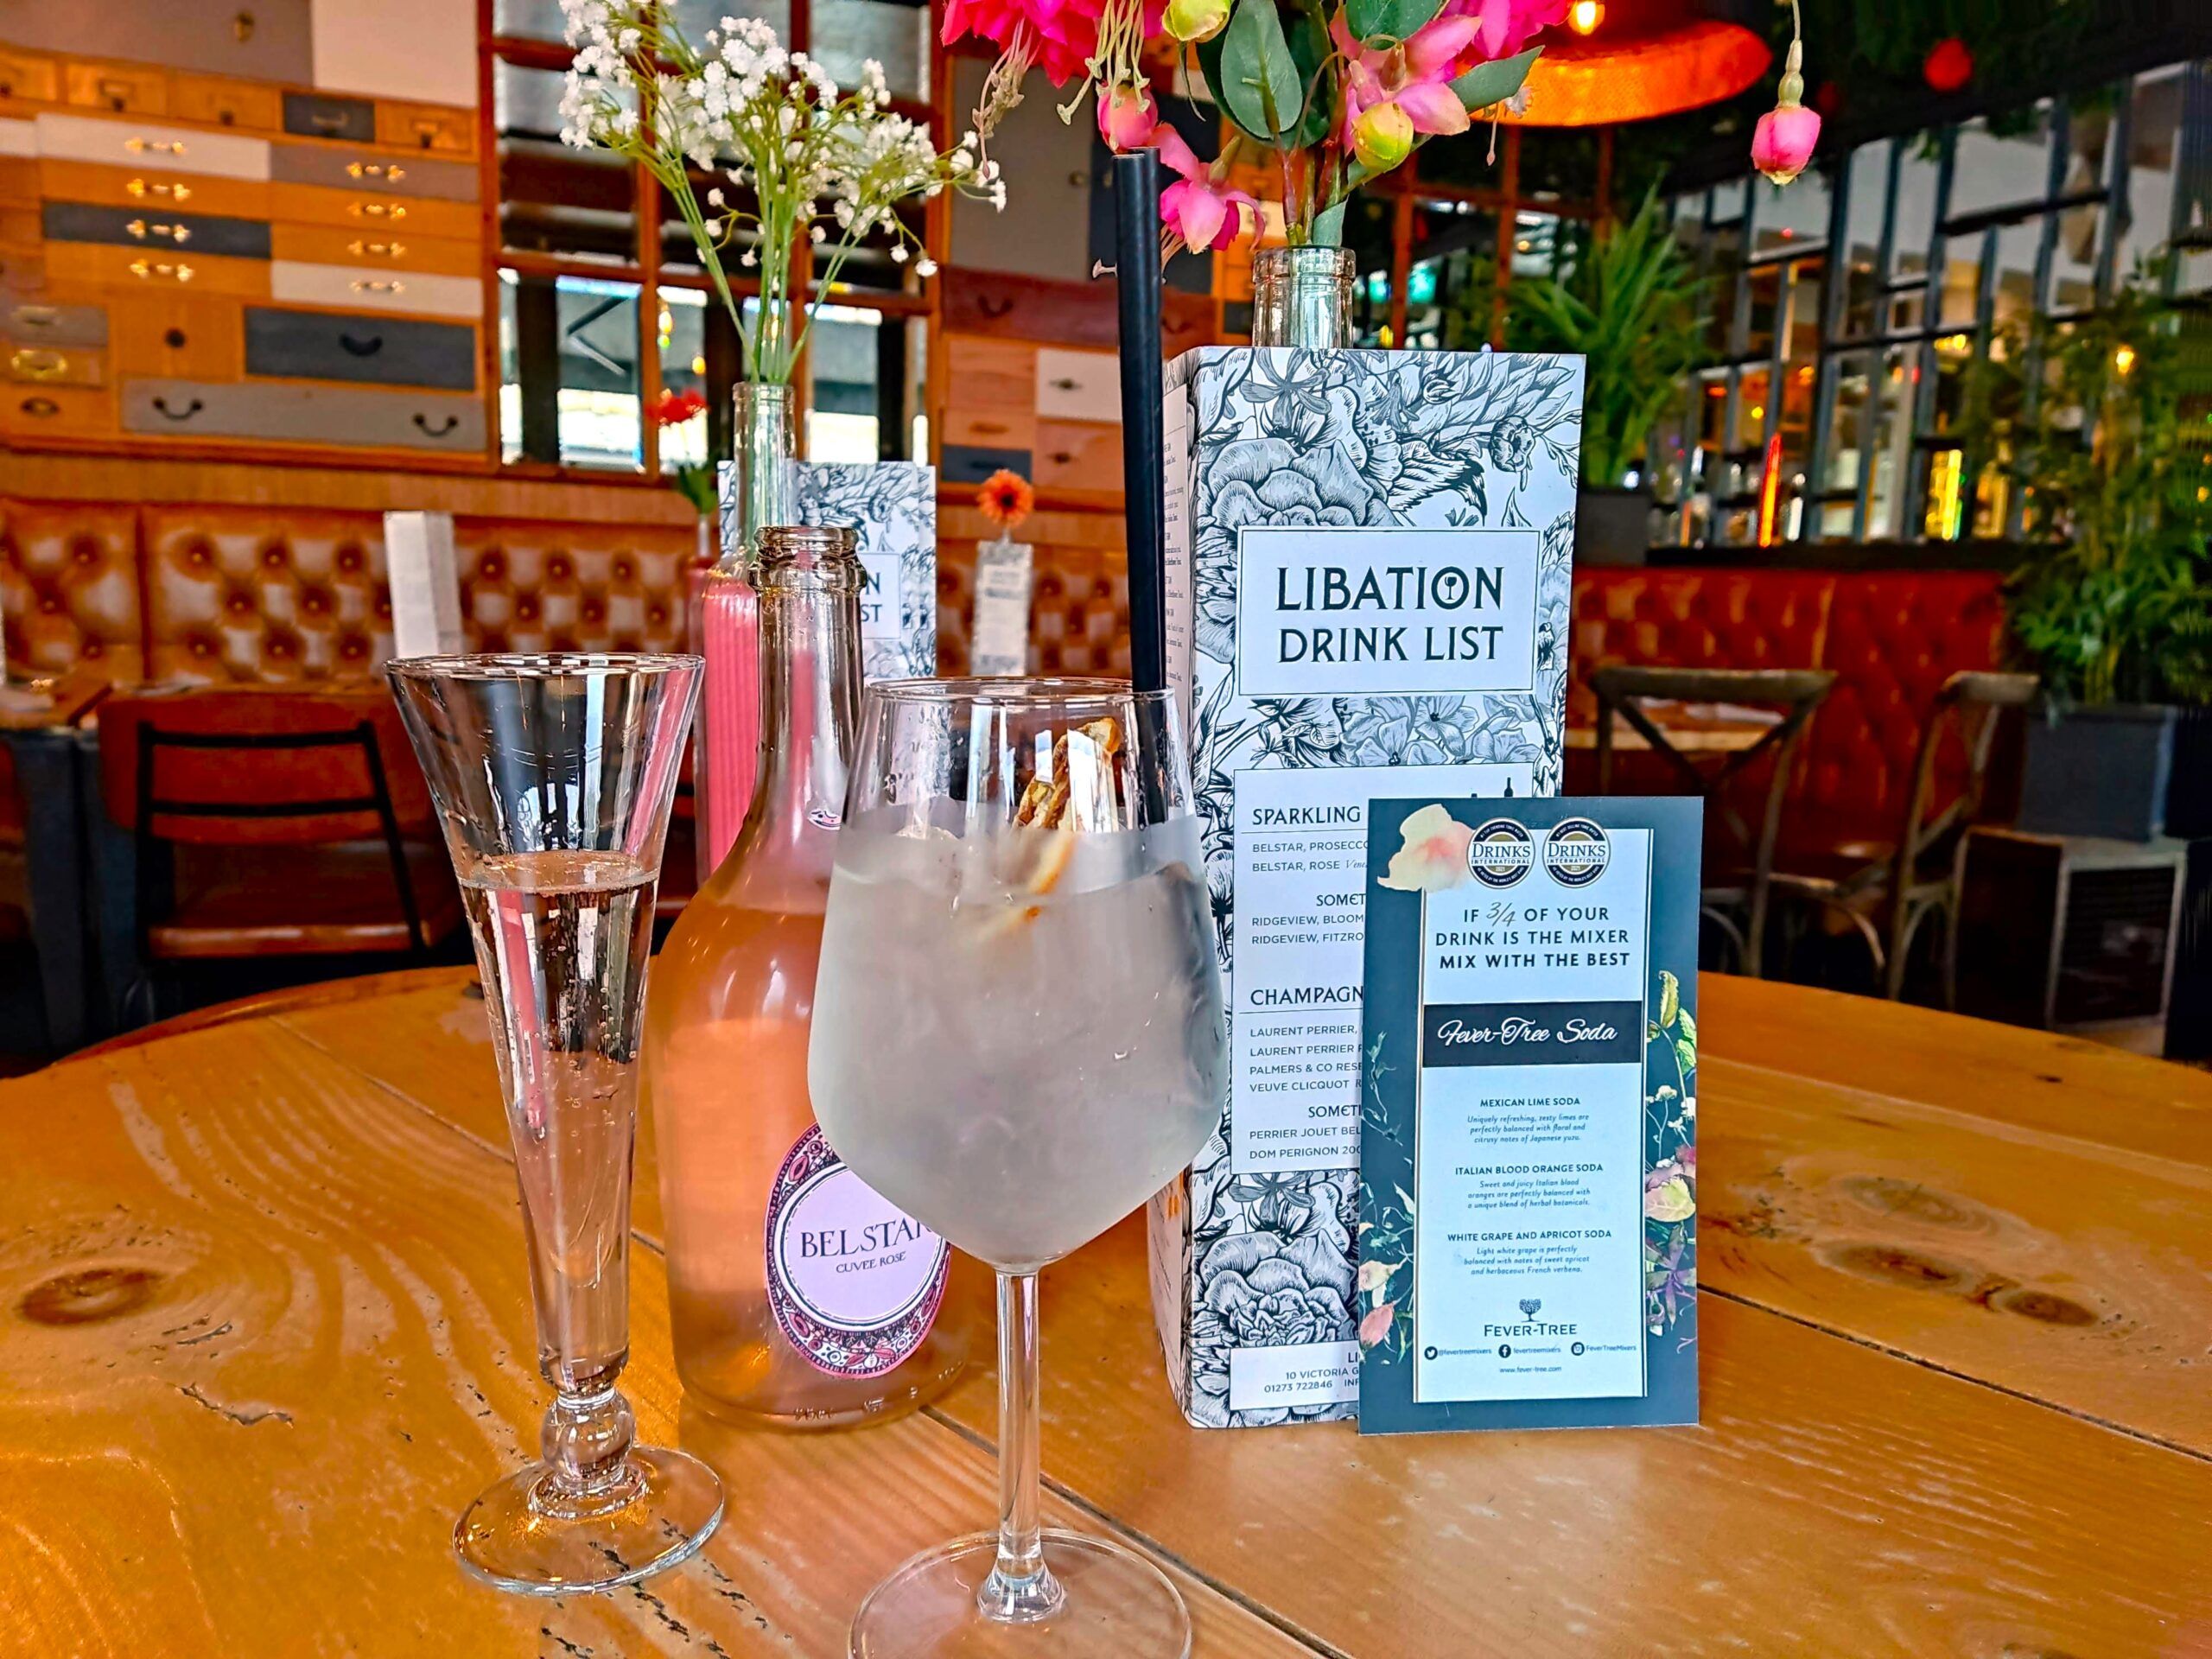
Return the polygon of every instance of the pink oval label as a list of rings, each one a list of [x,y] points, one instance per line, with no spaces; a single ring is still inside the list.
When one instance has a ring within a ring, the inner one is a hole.
[[[769,1298],[778,1325],[790,1343],[817,1369],[838,1376],[868,1378],[891,1370],[916,1351],[935,1321],[949,1274],[949,1249],[943,1238],[889,1204],[842,1162],[814,1125],[794,1144],[778,1173],[768,1200],[765,1230]]]

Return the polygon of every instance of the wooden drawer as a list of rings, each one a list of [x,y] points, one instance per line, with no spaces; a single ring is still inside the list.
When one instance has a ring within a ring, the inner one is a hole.
[[[168,209],[233,219],[265,219],[269,215],[270,186],[250,179],[189,176],[87,162],[48,160],[38,163],[41,194],[50,200],[104,204],[157,217]]]
[[[274,230],[275,257],[292,262],[350,265],[372,270],[430,272],[453,276],[480,276],[482,266],[482,250],[477,243],[376,230],[351,231],[336,227],[278,224]]]
[[[476,149],[477,116],[474,111],[441,105],[382,102],[376,106],[375,141],[384,145],[460,156],[474,156]]]
[[[947,336],[948,402],[957,406],[1033,409],[1038,347],[1022,341],[964,335]]]
[[[57,60],[0,44],[0,99],[40,103],[57,103],[62,100],[60,66]]]
[[[1030,449],[1034,447],[1038,423],[1034,412],[1025,408],[993,407],[969,408],[956,404],[947,410],[944,420],[943,442],[949,446]]]
[[[941,480],[947,485],[980,485],[999,470],[1009,470],[1027,479],[1032,475],[1033,454],[1029,450],[946,444],[942,448],[939,467]]]
[[[1108,284],[1051,281],[1014,275],[961,269],[945,272],[942,285],[943,327],[953,333],[1113,350],[1118,340],[1118,319],[1112,289]]]
[[[1164,356],[1170,361],[1185,351],[1216,341],[1217,334],[1213,299],[1210,295],[1192,294],[1172,289],[1163,293],[1162,323]]]
[[[49,200],[42,209],[43,232],[48,243],[94,243],[144,250],[157,257],[172,258],[194,256],[266,260],[270,255],[270,228],[266,221],[179,212],[167,207],[143,208]]]
[[[56,302],[16,298],[0,305],[0,334],[18,344],[63,347],[99,346],[107,344],[110,334],[107,308],[95,303]]]
[[[309,42],[310,13],[328,0],[8,0],[0,8],[0,22],[10,39],[25,46],[73,57],[101,58],[126,50],[136,61],[200,73],[308,85],[313,69]]]
[[[33,120],[19,118],[0,118],[0,156],[12,159],[35,161],[38,155],[37,129]]]
[[[40,154],[43,158],[96,162],[146,171],[191,173],[251,180],[267,180],[270,169],[269,142],[243,135],[213,133],[203,130],[104,119],[60,112],[43,112],[36,118]]]
[[[0,154],[0,207],[25,207],[35,206],[40,199],[39,165],[34,159]]]
[[[111,436],[117,431],[117,401],[112,389],[82,387],[25,387],[11,385],[0,393],[0,431],[16,438]]]
[[[65,95],[67,104],[110,112],[158,116],[168,112],[168,80],[165,70],[152,66],[73,63],[65,65]]]
[[[28,205],[0,205],[0,245],[35,246],[42,240],[41,209]]]
[[[13,296],[41,294],[46,288],[47,275],[44,245],[13,245],[0,243],[0,295]]]
[[[401,392],[264,382],[230,385],[169,379],[130,379],[124,384],[121,399],[122,424],[125,432],[179,439],[216,437],[266,442],[397,448],[464,454],[482,451],[485,443],[484,404],[473,395]]]
[[[480,178],[476,166],[455,162],[397,156],[383,153],[341,147],[279,143],[272,151],[272,176],[282,182],[367,191],[381,194],[474,202],[479,200]]]
[[[1119,493],[1123,489],[1121,434],[1118,425],[1039,419],[1033,481],[1039,490],[1064,489]]]
[[[423,236],[474,241],[481,229],[479,207],[473,201],[455,201],[417,197],[410,198],[361,190],[278,182],[271,186],[271,217],[282,221],[338,227],[368,232],[388,232],[399,237]]]
[[[175,118],[251,130],[276,131],[283,127],[283,94],[274,86],[205,76],[179,74],[171,78],[168,113]]]
[[[282,303],[475,319],[483,315],[484,290],[481,277],[397,272],[353,266],[305,264],[279,259],[270,266],[270,296]]]
[[[474,326],[396,317],[253,307],[245,312],[245,363],[246,376],[345,381],[468,391],[476,385],[477,334]]]
[[[378,139],[376,106],[368,100],[300,92],[288,92],[283,94],[282,123],[283,131],[296,136],[370,143]]]
[[[141,376],[212,381],[235,381],[242,377],[242,302],[218,296],[191,294],[175,289],[135,296],[131,303],[117,308],[111,324],[112,344],[109,355],[112,372],[118,378]]]
[[[0,372],[10,383],[68,387],[100,386],[107,381],[105,355],[98,347],[58,347],[45,344],[7,339],[0,340]]]
[[[1108,353],[1039,348],[1036,359],[1034,404],[1039,417],[1080,421],[1120,421],[1121,414],[1118,356]]]
[[[265,298],[269,292],[269,261],[206,257],[188,252],[143,251],[85,243],[60,243],[48,245],[46,269],[50,278],[58,283],[124,289],[137,293],[185,289],[252,298]]]

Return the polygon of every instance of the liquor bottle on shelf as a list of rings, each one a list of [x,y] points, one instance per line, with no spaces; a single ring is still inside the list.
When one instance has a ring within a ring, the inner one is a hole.
[[[675,1356],[687,1394],[716,1417],[807,1428],[887,1421],[925,1402],[953,1381],[967,1358],[964,1302],[944,1302],[951,1253],[941,1237],[886,1202],[836,1158],[816,1123],[807,1085],[807,1052],[823,914],[857,720],[861,679],[859,597],[863,576],[849,529],[765,529],[753,580],[760,597],[761,779],[732,849],[678,918],[655,966],[646,1040],[646,1082],[662,1189]]]

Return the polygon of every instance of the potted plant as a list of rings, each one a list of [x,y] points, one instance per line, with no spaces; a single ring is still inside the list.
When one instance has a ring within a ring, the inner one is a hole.
[[[1971,456],[1988,459],[2022,495],[2031,556],[2012,578],[2008,609],[2014,646],[2045,680],[2045,719],[2031,723],[2023,786],[2022,826],[2047,832],[2145,839],[2178,829],[2203,805],[2175,799],[2168,784],[2206,770],[2207,702],[2212,702],[2212,434],[2202,410],[2184,407],[2184,315],[2163,296],[2156,266],[2136,273],[2100,312],[2009,332],[1969,386],[1962,432]]]
[[[1704,303],[1708,284],[1674,238],[1665,209],[1654,193],[1629,219],[1602,226],[1568,253],[1562,269],[1548,281],[1516,280],[1506,289],[1505,345],[1516,352],[1580,353],[1586,360],[1575,557],[1582,564],[1641,564],[1649,543],[1649,488],[1626,486],[1631,468],[1662,414],[1680,397],[1682,381],[1701,358],[1707,323]],[[1491,283],[1471,283],[1447,322],[1450,345],[1472,347],[1488,336],[1497,295]]]

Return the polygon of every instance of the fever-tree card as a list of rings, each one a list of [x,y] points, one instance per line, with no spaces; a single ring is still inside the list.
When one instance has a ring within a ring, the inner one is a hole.
[[[1369,810],[1357,1279],[1362,1433],[1683,1423],[1695,1421],[1696,971],[1701,812],[1694,798],[1375,800]]]

